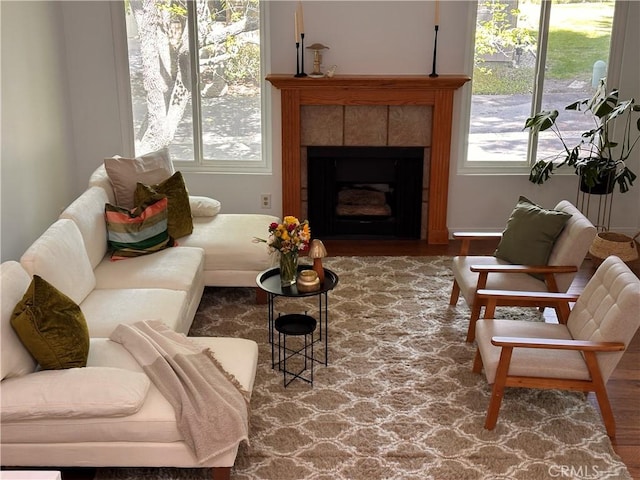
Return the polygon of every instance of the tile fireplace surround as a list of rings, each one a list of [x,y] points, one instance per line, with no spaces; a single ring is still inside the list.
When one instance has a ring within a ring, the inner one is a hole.
[[[447,244],[449,235],[446,223],[447,211],[452,117],[454,92],[471,79],[467,76],[453,75],[442,75],[434,78],[424,75],[395,75],[391,76],[363,75],[342,75],[329,78],[296,78],[289,74],[272,74],[267,76],[267,80],[281,91],[282,139],[282,203],[283,213],[300,217],[303,206],[302,152],[304,147],[301,138],[302,111],[304,106],[412,106],[431,106],[431,115],[422,115],[431,118],[430,145],[424,145],[430,148],[428,180],[428,211],[425,237],[429,244]]]

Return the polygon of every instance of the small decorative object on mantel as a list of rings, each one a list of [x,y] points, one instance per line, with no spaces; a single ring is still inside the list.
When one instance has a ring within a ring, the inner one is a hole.
[[[306,48],[313,50],[314,54],[313,71],[309,75],[309,77],[316,78],[321,78],[325,76],[321,71],[322,55],[320,52],[325,49],[329,49],[329,47],[324,45],[320,43],[315,43],[310,46]]]
[[[321,284],[317,274],[314,270],[309,269],[305,269],[300,271],[296,283],[297,288],[298,292],[302,293],[306,293],[316,291],[320,289]]]
[[[439,29],[440,15],[440,5],[439,0],[435,0],[435,10],[434,21],[435,25],[434,27],[435,33],[433,54],[432,73],[428,76],[433,77],[438,77],[438,74],[436,72],[437,48],[438,33]]]
[[[273,222],[268,227],[269,235],[269,239],[254,238],[254,242],[262,242],[267,243],[272,253],[279,253],[279,259],[281,286],[284,288],[289,287],[295,284],[298,266],[298,256],[300,252],[304,252],[309,248],[310,236],[310,228],[307,220],[300,222],[296,217],[290,216],[285,216],[282,223]]]
[[[325,247],[321,240],[317,239],[313,239],[309,251],[309,255],[313,260],[313,269],[317,274],[320,284],[324,284],[324,269],[322,263],[322,258],[326,256],[327,252]]]

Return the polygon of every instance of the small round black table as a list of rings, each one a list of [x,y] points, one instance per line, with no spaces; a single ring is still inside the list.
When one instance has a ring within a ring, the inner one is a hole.
[[[272,349],[272,368],[275,368],[274,334],[275,308],[275,300],[278,296],[299,298],[315,296],[318,296],[318,335],[314,337],[313,342],[320,342],[324,339],[324,359],[315,359],[313,360],[328,365],[328,292],[333,289],[338,284],[339,278],[337,274],[331,270],[324,268],[324,281],[321,285],[319,290],[308,292],[299,292],[295,284],[282,288],[280,280],[280,271],[279,267],[274,267],[266,270],[257,275],[256,282],[258,287],[267,293],[268,305],[268,334]],[[312,267],[307,265],[298,265],[298,272]]]
[[[314,346],[313,336],[317,322],[313,317],[305,314],[288,314],[282,315],[275,319],[275,329],[278,333],[278,365],[280,370],[283,371],[284,383],[285,388],[296,378],[300,379],[313,385],[313,375],[314,363],[313,344]],[[294,372],[287,369],[287,360],[295,356],[302,356],[304,360],[304,364],[298,372]],[[296,350],[292,349],[287,349],[287,336],[304,336],[304,346]],[[310,377],[307,378],[302,375],[308,369],[310,369]],[[291,375],[291,379],[287,382],[287,375]],[[306,337],[311,336],[310,342]],[[310,346],[311,353],[307,352]]]

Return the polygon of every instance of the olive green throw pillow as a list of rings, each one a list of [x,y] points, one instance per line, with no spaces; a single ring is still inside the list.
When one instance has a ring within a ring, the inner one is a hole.
[[[505,260],[513,264],[530,265],[546,265],[556,240],[560,234],[571,215],[560,211],[544,209],[521,195],[508,221],[500,242],[494,254],[498,258]],[[533,275],[540,278],[544,277],[539,275]]]
[[[68,297],[39,276],[34,274],[31,284],[22,299],[15,307],[10,321],[13,328],[24,345],[44,370],[61,369],[86,366],[89,350],[89,333],[85,318],[79,306]]]
[[[134,197],[136,206],[146,201],[156,194],[162,194],[166,196],[168,200],[168,231],[170,236],[175,239],[191,234],[193,230],[193,222],[189,198],[182,174],[178,171],[165,181],[155,185],[146,185],[141,183],[137,183]]]

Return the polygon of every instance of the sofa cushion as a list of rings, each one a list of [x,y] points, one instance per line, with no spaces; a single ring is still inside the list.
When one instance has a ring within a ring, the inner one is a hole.
[[[34,275],[32,281],[22,299],[15,307],[11,319],[11,324],[20,339],[30,353],[38,362],[42,369],[63,369],[75,367],[84,367],[87,361],[89,346],[89,338],[87,325],[83,314],[79,306],[68,297],[37,275]]]
[[[189,199],[191,212],[193,217],[211,217],[216,215],[220,212],[221,208],[221,203],[217,200],[208,197],[200,196],[190,196]]]
[[[181,246],[199,246],[205,250],[205,271],[249,271],[257,273],[270,267],[270,258],[268,254],[268,247],[263,243],[255,243],[254,238],[258,236],[263,236],[268,230],[270,223],[277,222],[278,218],[270,215],[234,214],[219,214],[213,217],[194,217],[194,230],[192,234],[183,238],[179,242]]]
[[[104,165],[113,188],[117,205],[123,207],[131,209],[135,206],[134,197],[135,188],[138,182],[149,185],[160,183],[173,175],[174,169],[169,154],[168,147],[163,149],[133,158],[125,158],[117,156],[104,159]]]
[[[202,275],[204,262],[204,253],[202,249],[191,247],[181,247],[165,249],[154,254],[132,258],[122,261],[114,262],[106,258],[95,268],[96,289],[155,288],[189,291],[199,282]]]
[[[137,183],[134,196],[134,201],[136,205],[140,204],[151,199],[156,195],[166,195],[168,202],[168,231],[170,236],[174,238],[178,238],[192,233],[193,225],[189,197],[181,172],[177,172],[168,179],[158,184],[152,185],[146,185],[139,182]]]
[[[122,260],[127,258],[150,254],[172,246],[174,243],[168,232],[168,201],[165,196],[154,195],[132,210],[108,204],[105,205],[105,213],[108,244],[113,250],[111,260]]]
[[[138,411],[142,405],[149,389],[150,381],[144,373],[117,368],[105,367],[87,367],[53,371],[40,371],[17,378],[8,379],[2,383],[1,414],[1,421],[15,421],[24,419],[57,418],[117,417],[130,415]]]
[[[546,265],[550,254],[555,242],[571,215],[567,213],[554,210],[548,210],[541,207],[522,196],[521,195],[508,221],[500,242],[495,252],[496,257],[514,264],[531,265]]]
[[[0,352],[1,356],[0,365],[0,380],[33,372],[37,365],[34,359],[22,343],[11,326],[10,321],[14,307],[23,297],[31,282],[31,278],[18,262],[8,261],[0,264],[0,307],[1,311],[0,338]]]
[[[148,442],[177,442],[184,439],[177,428],[174,411],[171,405],[152,383],[145,401],[139,411],[128,417],[52,419],[38,419],[28,422],[7,422],[2,425],[3,442],[8,443],[84,442],[125,441]],[[223,368],[235,377],[249,393],[253,387],[258,357],[258,346],[254,341],[245,339],[218,337],[193,338],[211,348]],[[105,338],[92,338],[88,366],[124,368],[139,372],[143,371],[133,357],[120,345]]]
[[[108,337],[119,323],[132,324],[140,320],[157,319],[163,321],[171,328],[182,333],[186,333],[190,327],[193,319],[187,315],[189,309],[187,292],[183,291],[154,288],[126,288],[122,289],[97,289],[92,292],[81,305],[88,326],[90,337]]]
[[[94,170],[91,175],[88,184],[88,188],[96,186],[102,188],[107,194],[108,198],[108,202],[113,204],[117,203],[115,197],[113,187],[109,179],[104,163],[103,163]]]
[[[111,202],[106,191],[100,187],[90,187],[84,192],[61,213],[60,218],[71,219],[77,226],[81,233],[92,268],[95,268],[103,259],[107,251],[107,234],[104,213],[104,205]]]
[[[95,287],[95,278],[92,266],[86,251],[82,236],[77,226],[71,219],[59,219],[46,230],[27,250],[21,257],[20,262],[24,268],[31,276],[38,275],[54,286],[76,303],[80,304],[84,299]]]

